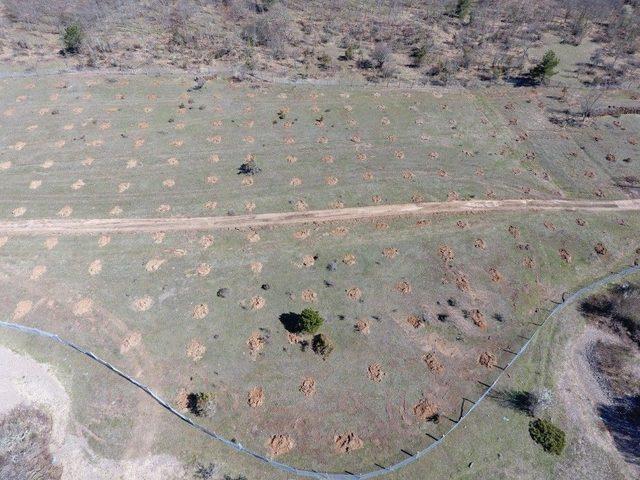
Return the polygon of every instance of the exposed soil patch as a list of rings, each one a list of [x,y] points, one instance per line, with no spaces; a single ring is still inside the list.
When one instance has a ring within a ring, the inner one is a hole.
[[[352,287],[348,289],[347,289],[346,293],[348,298],[354,300],[358,300],[361,298],[362,294],[361,290],[357,287]]]
[[[448,262],[453,260],[455,256],[453,251],[449,246],[445,245],[441,245],[439,248],[439,252],[440,256],[444,262]]]
[[[373,381],[378,383],[382,381],[382,380],[386,374],[383,370],[381,365],[378,363],[374,363],[368,366],[368,375],[369,379]]]
[[[480,327],[479,328],[483,329],[487,327],[487,323],[486,321],[483,313],[476,309],[474,309],[471,313],[471,318],[476,326]]]
[[[44,265],[36,265],[32,270],[30,277],[30,279],[35,281],[40,279],[44,274],[47,270],[47,267]]]
[[[304,394],[305,397],[310,397],[314,395],[316,391],[316,382],[314,378],[310,377],[305,377],[303,380],[299,388],[299,391]]]
[[[398,249],[396,248],[384,248],[382,254],[383,252],[383,256],[387,258],[392,259],[396,257],[398,253]]]
[[[364,446],[363,440],[353,432],[347,432],[342,434],[334,436],[335,451],[338,453],[348,453],[360,449]]]
[[[343,256],[342,262],[347,265],[354,265],[356,262],[356,256],[352,254],[347,254]]]
[[[399,281],[395,286],[395,290],[399,292],[404,295],[407,294],[411,293],[411,285],[406,281]]]
[[[93,276],[100,274],[102,270],[102,263],[100,259],[97,259],[92,262],[89,265],[88,269],[88,273]]]
[[[203,303],[196,305],[193,310],[192,317],[195,319],[202,319],[207,316],[208,312],[209,314],[209,309],[207,304],[206,303]]]
[[[314,291],[310,289],[305,289],[304,291],[303,289],[301,296],[303,301],[308,302],[316,302],[317,300],[317,293]]]
[[[252,310],[258,310],[263,308],[266,304],[266,302],[264,298],[260,296],[256,296],[252,298],[250,302],[250,306]]]
[[[478,364],[479,364],[489,369],[494,368],[497,364],[497,360],[496,355],[490,352],[486,351],[482,353],[481,353],[479,357],[478,358]]]
[[[595,252],[600,255],[605,255],[607,252],[607,250],[603,243],[599,242],[594,246],[594,248]]]
[[[259,406],[263,405],[264,401],[264,389],[260,386],[256,386],[250,390],[247,396],[247,403],[250,407],[255,408],[259,407]]]
[[[188,344],[186,353],[188,357],[194,361],[198,361],[202,359],[206,351],[206,347],[196,339],[194,339]]]
[[[423,324],[422,320],[417,316],[415,315],[409,315],[407,318],[407,323],[411,326],[416,329],[420,328]]]
[[[491,279],[493,282],[497,283],[501,281],[502,277],[501,275],[496,268],[492,267],[493,268],[489,268],[488,272],[489,272]]]
[[[295,444],[292,438],[288,435],[273,435],[269,440],[267,444],[269,451],[270,455],[274,457],[285,454],[292,450],[294,448]]]
[[[72,311],[75,316],[82,316],[91,313],[93,306],[93,301],[88,298],[82,298],[73,305]]]
[[[355,331],[360,333],[364,335],[368,335],[370,332],[370,324],[367,320],[363,319],[358,319],[354,326]]]
[[[147,272],[154,272],[158,270],[166,260],[159,258],[154,258],[152,259],[151,259],[146,263],[145,268]]]
[[[437,418],[439,409],[437,404],[433,402],[426,398],[422,398],[413,408],[414,415],[420,420],[426,421],[433,420]]]
[[[562,248],[560,249],[559,250],[559,254],[562,260],[563,260],[567,263],[569,263],[572,261],[572,257],[571,255],[566,249]]]
[[[147,311],[153,304],[153,299],[149,296],[143,296],[145,297],[136,298],[133,303],[132,305],[133,309],[140,312]]]
[[[263,349],[265,344],[266,344],[266,340],[264,336],[262,336],[260,332],[254,332],[251,336],[247,341],[247,344],[249,348],[250,354],[254,357]]]
[[[431,352],[423,355],[423,360],[427,365],[430,371],[436,374],[442,374],[444,371],[444,366],[435,353]]]
[[[14,310],[13,316],[13,320],[19,320],[25,317],[31,310],[33,303],[29,300],[20,300],[17,304]]]
[[[142,342],[142,336],[141,332],[134,331],[128,334],[122,341],[120,345],[120,350],[121,354],[126,354],[132,349],[138,347]]]

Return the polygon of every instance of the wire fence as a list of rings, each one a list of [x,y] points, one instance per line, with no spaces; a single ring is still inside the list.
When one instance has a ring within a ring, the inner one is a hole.
[[[377,465],[378,469],[362,473],[343,472],[339,473],[300,469],[264,456],[250,449],[245,448],[242,444],[225,438],[215,432],[200,424],[175,409],[150,388],[92,352],[53,333],[36,328],[10,322],[0,321],[0,327],[6,328],[52,340],[76,351],[86,356],[110,370],[145,393],[161,406],[187,424],[213,439],[239,452],[252,457],[281,471],[303,477],[321,480],[364,480],[379,477],[386,474],[397,471],[419,460],[439,445],[461,425],[462,421],[472,413],[493,390],[509,368],[527,349],[538,333],[549,321],[578,299],[590,292],[635,273],[640,272],[640,266],[633,266],[607,276],[580,289],[568,297],[561,303],[557,304],[545,319],[504,368],[493,382],[465,413],[461,415],[451,428],[438,439],[423,449],[401,461],[387,467]]]

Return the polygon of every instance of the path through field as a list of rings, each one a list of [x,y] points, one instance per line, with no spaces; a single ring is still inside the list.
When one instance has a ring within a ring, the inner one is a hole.
[[[508,199],[506,200],[478,200],[398,204],[323,210],[313,210],[298,212],[287,212],[247,215],[202,217],[142,218],[60,219],[39,219],[19,221],[0,221],[0,234],[11,235],[54,234],[79,235],[109,232],[118,233],[152,232],[157,231],[195,231],[199,230],[245,228],[310,223],[357,220],[369,218],[409,215],[426,215],[448,213],[507,211],[550,211],[557,210],[594,212],[609,211],[640,211],[640,199],[601,201],[603,200],[561,200],[557,199],[543,200]]]

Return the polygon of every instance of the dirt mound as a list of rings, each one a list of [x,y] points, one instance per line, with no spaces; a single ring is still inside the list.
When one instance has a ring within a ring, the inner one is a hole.
[[[594,248],[595,252],[600,255],[605,255],[607,252],[607,250],[603,243],[599,242],[594,246]]]
[[[262,386],[256,386],[250,390],[247,396],[247,403],[251,408],[256,408],[260,406],[264,403],[264,391]]]
[[[102,269],[102,263],[100,259],[97,259],[90,263],[90,264],[88,268],[88,273],[93,276],[98,274],[101,273]]]
[[[455,255],[453,251],[449,246],[445,245],[441,245],[439,248],[439,253],[441,257],[444,262],[452,261],[453,260]]]
[[[522,262],[524,267],[532,269],[535,265],[535,262],[533,258],[529,257],[525,257]]]
[[[32,270],[30,277],[31,280],[37,280],[41,278],[47,270],[47,267],[44,265],[36,265]]]
[[[347,235],[347,234],[349,231],[350,230],[346,227],[337,227],[331,231],[331,233],[333,236],[337,236],[339,237]]]
[[[141,332],[131,332],[123,339],[120,345],[120,350],[121,354],[125,354],[132,349],[140,345],[142,341],[142,336]]]
[[[316,302],[318,297],[316,292],[310,289],[306,289],[302,291],[301,296],[302,300],[306,302]]]
[[[252,310],[257,310],[261,309],[265,306],[266,302],[264,298],[260,296],[256,296],[250,299],[250,306]]]
[[[482,353],[481,353],[478,359],[478,364],[479,364],[489,369],[494,368],[497,364],[497,360],[496,355],[490,352],[486,351]]]
[[[354,265],[356,262],[356,256],[352,254],[347,254],[343,257],[342,261],[344,264],[349,265]]]
[[[254,332],[251,336],[246,342],[249,348],[250,354],[253,356],[255,356],[263,349],[266,342],[265,338],[258,332]]]
[[[200,246],[204,249],[208,249],[212,244],[213,246],[214,240],[213,236],[209,235],[204,235],[206,236],[202,236],[199,242]]]
[[[200,304],[196,305],[193,310],[192,317],[195,319],[202,319],[208,315],[209,311],[208,306],[205,302]]]
[[[303,393],[305,397],[309,397],[314,395],[316,391],[316,382],[314,378],[310,377],[303,378],[303,380],[298,390]]]
[[[411,291],[411,285],[406,281],[400,281],[395,285],[394,289],[404,295],[409,294]]]
[[[275,457],[289,452],[294,448],[295,444],[292,438],[288,435],[273,435],[269,440],[267,444],[271,456]]]
[[[75,316],[80,316],[88,314],[92,311],[93,305],[93,301],[88,298],[82,298],[72,306],[72,311]]]
[[[375,224],[375,228],[378,230],[387,230],[389,227],[390,226],[386,223],[382,222],[378,222]]]
[[[483,239],[479,238],[475,240],[474,245],[477,248],[483,249],[483,251],[486,247],[486,245]]]
[[[501,275],[496,268],[492,267],[488,269],[492,282],[493,282],[497,283],[501,281],[502,277]]]
[[[413,408],[414,415],[420,420],[426,421],[434,419],[437,417],[439,408],[437,404],[431,401],[426,398],[422,398]]]
[[[368,321],[364,319],[358,319],[354,326],[355,331],[365,335],[368,335],[370,332],[370,325]]]
[[[389,247],[390,248],[384,248],[382,252],[384,257],[391,259],[395,258],[396,257],[398,253],[398,249]]]
[[[58,238],[56,237],[50,237],[46,239],[44,243],[45,247],[49,250],[51,250],[57,246],[58,242]]]
[[[250,266],[251,270],[255,273],[259,273],[262,271],[263,265],[261,262],[252,262]]]
[[[422,320],[417,316],[415,315],[409,315],[407,318],[407,322],[414,328],[416,329],[422,326],[423,324]]]
[[[381,382],[385,375],[386,375],[382,368],[382,366],[378,363],[374,363],[368,366],[368,375],[369,379],[377,383]]]
[[[188,357],[194,361],[198,361],[202,359],[204,354],[206,351],[206,347],[201,343],[194,338],[189,344],[186,351]]]
[[[509,226],[508,229],[509,234],[516,238],[516,239],[520,237],[520,231],[518,227],[514,226]]]
[[[308,238],[310,236],[310,232],[307,230],[299,230],[301,231],[297,231],[293,234],[294,238],[300,240]]]
[[[347,432],[342,434],[334,436],[335,451],[338,453],[348,453],[360,449],[364,446],[364,441],[353,432]]]
[[[310,267],[314,265],[315,263],[315,256],[311,255],[304,255],[302,259],[302,266],[306,267]]]
[[[476,309],[472,310],[472,311],[470,316],[476,326],[483,329],[487,327],[487,323],[486,321],[483,313]]]
[[[566,249],[562,248],[560,249],[559,250],[559,254],[562,259],[563,260],[567,263],[569,263],[572,261],[572,257],[571,255]]]
[[[153,299],[149,296],[148,295],[143,297],[137,298],[135,299],[132,305],[133,309],[140,312],[147,311],[153,304]]]
[[[348,298],[354,300],[358,300],[360,299],[362,295],[362,291],[357,287],[352,287],[348,289],[347,289],[346,293]]]
[[[13,320],[19,320],[25,317],[29,312],[32,308],[33,303],[29,300],[22,300],[17,303],[13,315]]]
[[[423,355],[423,360],[427,365],[430,371],[436,374],[442,374],[444,371],[444,366],[438,358],[435,353],[431,352]]]
[[[153,258],[146,263],[145,267],[146,271],[150,272],[154,272],[158,270],[165,261],[164,259],[157,258]]]
[[[154,232],[152,235],[152,237],[154,241],[154,243],[159,244],[161,244],[163,241],[166,235],[165,232],[160,232]]]
[[[455,282],[458,289],[464,292],[468,292],[470,288],[469,282],[467,278],[463,273],[460,273],[456,275],[456,277]]]

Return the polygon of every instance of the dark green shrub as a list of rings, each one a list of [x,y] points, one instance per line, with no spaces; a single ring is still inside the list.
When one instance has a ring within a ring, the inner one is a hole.
[[[553,50],[547,50],[541,61],[528,72],[533,81],[545,83],[554,75],[557,73],[554,69],[558,66],[559,62],[558,58]]]
[[[73,24],[66,27],[63,33],[63,37],[64,51],[68,53],[78,53],[82,40],[82,30],[78,24]]]
[[[538,418],[530,422],[529,431],[531,437],[534,441],[542,446],[545,451],[558,455],[562,453],[565,447],[565,432],[550,422],[550,421]]]
[[[455,9],[455,15],[462,20],[466,20],[470,16],[472,4],[471,0],[458,0]]]
[[[190,393],[187,397],[187,407],[190,412],[196,416],[207,417],[212,415],[215,411],[214,394],[207,392],[199,392],[197,393]]]
[[[323,324],[324,320],[318,311],[310,308],[306,308],[301,312],[300,319],[300,331],[311,334],[315,334]]]
[[[312,346],[313,351],[317,354],[325,358],[333,351],[334,347],[332,342],[328,336],[323,334],[318,334],[313,337]]]
[[[345,50],[344,54],[344,58],[347,60],[353,60],[355,56],[355,53],[357,49],[357,47],[353,45],[348,45]]]

